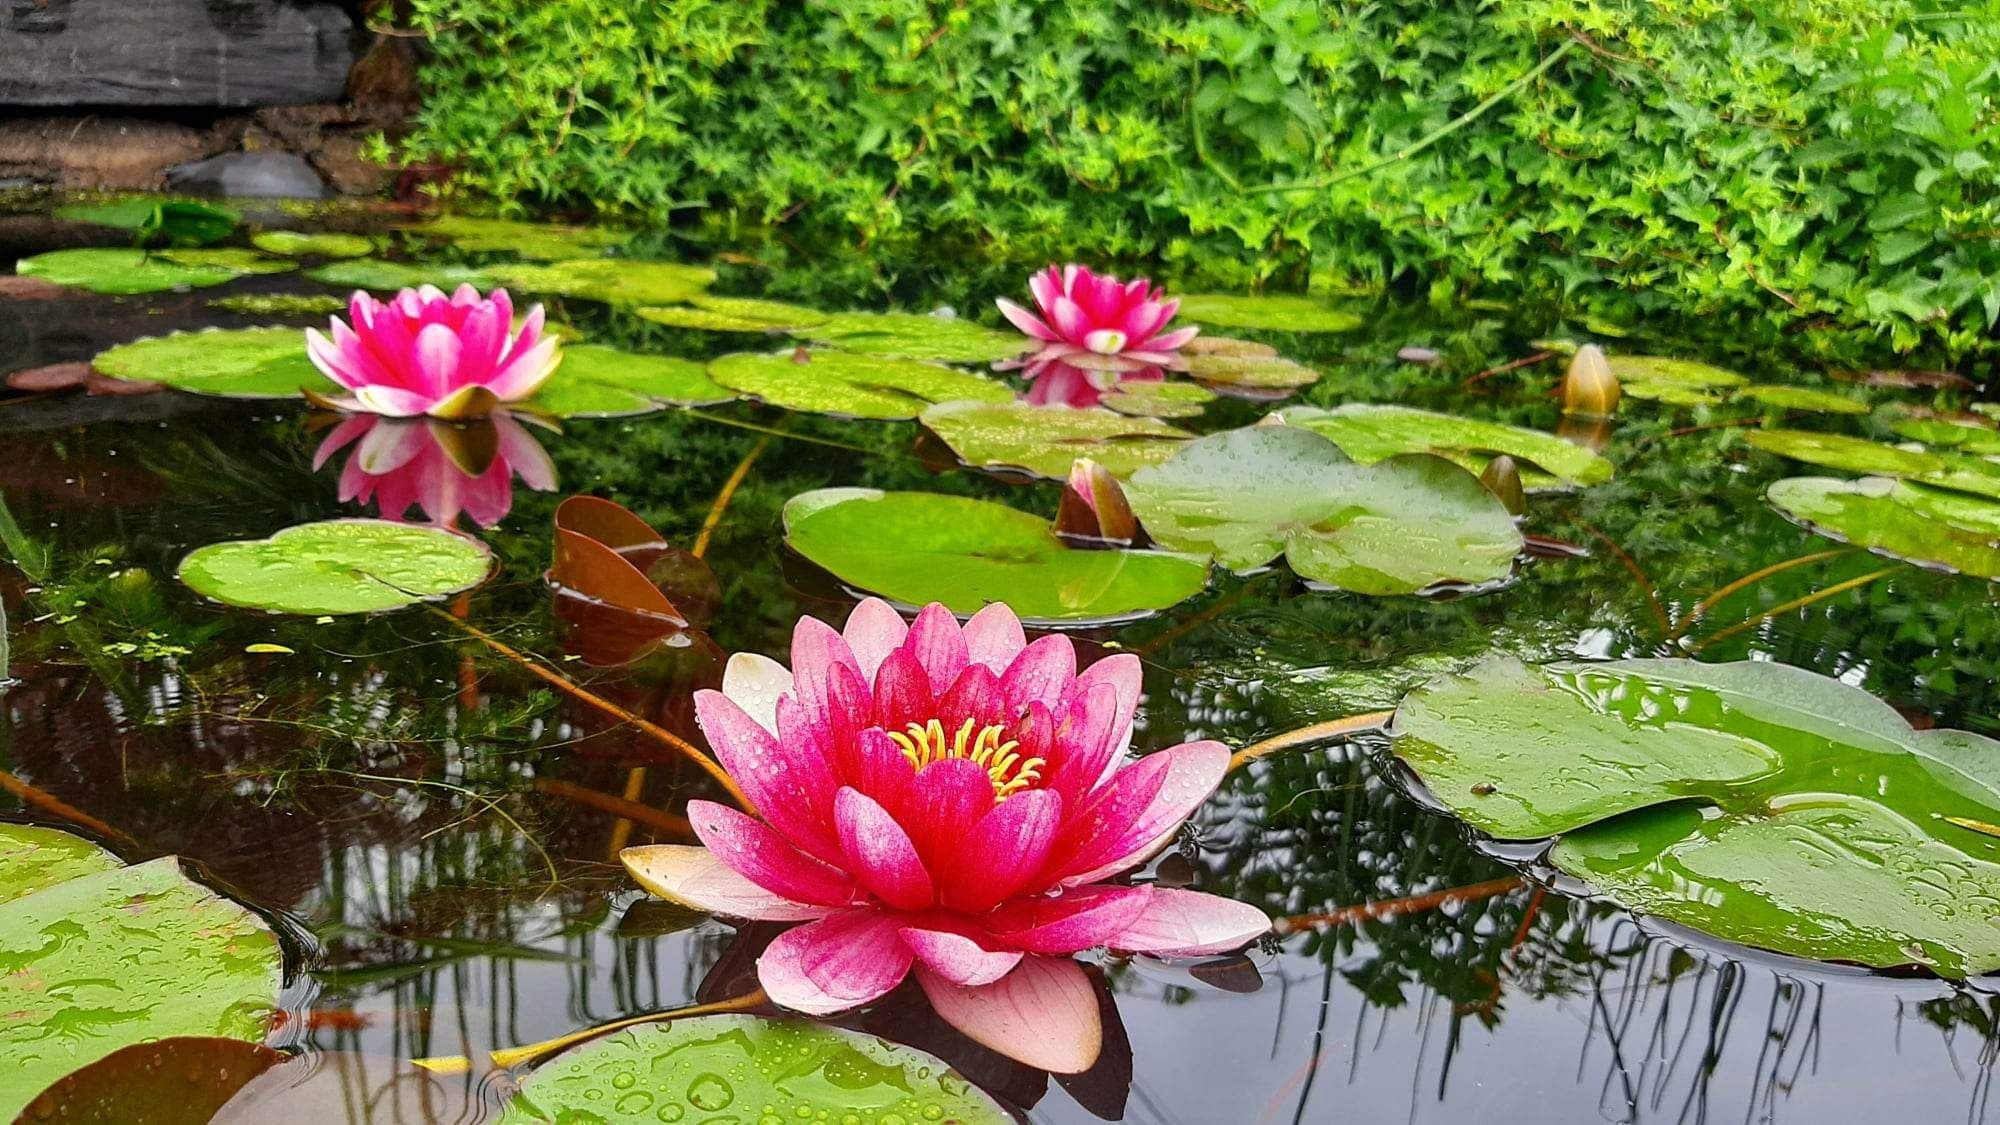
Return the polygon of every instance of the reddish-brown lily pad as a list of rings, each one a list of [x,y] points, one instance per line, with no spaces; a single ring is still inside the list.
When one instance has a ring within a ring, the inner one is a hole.
[[[30,1103],[22,1118],[43,1125],[133,1125],[207,1125],[221,1107],[254,1078],[286,1057],[265,1046],[236,1039],[213,1037],[174,1037],[130,1045],[58,1080]]]

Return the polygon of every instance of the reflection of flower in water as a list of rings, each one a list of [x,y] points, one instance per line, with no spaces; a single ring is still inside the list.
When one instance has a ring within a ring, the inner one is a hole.
[[[1020,399],[1035,405],[1057,405],[1084,408],[1100,405],[1102,398],[1122,384],[1133,382],[1161,382],[1166,374],[1157,366],[1128,372],[1089,370],[1060,360],[1029,368],[1031,383]]]
[[[340,475],[339,499],[364,506],[373,500],[382,518],[402,521],[413,506],[431,523],[451,527],[461,512],[480,527],[496,525],[512,507],[514,475],[532,490],[548,491],[556,487],[555,467],[540,444],[512,415],[498,412],[460,424],[433,419],[398,419],[369,414],[346,416],[318,447],[313,463],[316,471],[344,447],[355,446]]]
[[[1027,644],[1019,619],[1005,604],[992,604],[961,626],[943,605],[931,604],[908,626],[888,604],[872,598],[859,604],[842,633],[809,616],[795,627],[791,671],[765,657],[739,652],[725,668],[722,690],[696,693],[697,718],[722,764],[747,794],[754,816],[709,801],[690,801],[687,814],[704,846],[661,845],[627,850],[622,857],[647,890],[700,909],[736,918],[803,923],[778,936],[758,962],[758,978],[770,1000],[793,1010],[824,1016],[872,1003],[913,974],[939,1015],[982,1044],[1049,1071],[1081,1071],[1098,1057],[1102,1028],[1089,982],[1072,955],[1098,947],[1171,956],[1205,955],[1240,948],[1268,931],[1269,921],[1256,907],[1188,890],[1111,882],[1163,849],[1224,776],[1231,754],[1216,741],[1192,742],[1127,761],[1141,674],[1138,658],[1118,653],[1079,671],[1070,639],[1054,634]]]

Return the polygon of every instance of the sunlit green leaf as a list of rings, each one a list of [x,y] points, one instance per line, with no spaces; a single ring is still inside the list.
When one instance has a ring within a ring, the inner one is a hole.
[[[313,615],[364,613],[399,608],[465,590],[484,580],[494,564],[490,551],[476,540],[436,528],[378,520],[348,519],[303,524],[283,529],[268,538],[212,544],[192,551],[180,564],[178,578],[197,593],[226,604],[282,613]]]
[[[826,320],[798,329],[797,335],[847,351],[878,356],[956,363],[988,363],[1020,355],[1037,343],[1016,332],[991,329],[964,319],[916,313],[845,312],[831,315]]]
[[[1494,454],[1504,454],[1544,471],[1523,473],[1524,485],[1531,489],[1601,483],[1612,478],[1613,465],[1597,453],[1550,433],[1483,420],[1392,405],[1351,403],[1329,411],[1303,407],[1285,409],[1280,416],[1289,424],[1309,429],[1330,438],[1354,461],[1367,463],[1403,453],[1428,452],[1447,458],[1475,473],[1482,472]]]
[[[934,403],[964,401],[996,402],[1010,400],[1013,392],[1003,384],[976,374],[928,362],[826,350],[772,353],[741,353],[720,357],[709,364],[709,375],[719,384],[771,404],[795,410],[885,420],[913,418]]]
[[[1195,294],[1180,297],[1179,317],[1202,325],[1244,329],[1312,333],[1347,332],[1365,323],[1360,316],[1334,307],[1316,298],[1296,295],[1253,296],[1218,294]]]
[[[1131,417],[1106,410],[1034,405],[1016,400],[985,403],[949,403],[925,409],[919,420],[950,447],[961,460],[977,468],[1018,470],[1053,479],[1065,478],[1074,459],[1087,456],[1121,478],[1143,465],[1163,462],[1194,435],[1149,417]]]
[[[1896,558],[1992,580],[2000,580],[2000,501],[1952,488],[1935,487],[1887,477],[1869,477],[1852,481],[1802,476],[1773,482],[1766,495],[1779,512],[1823,535]]]

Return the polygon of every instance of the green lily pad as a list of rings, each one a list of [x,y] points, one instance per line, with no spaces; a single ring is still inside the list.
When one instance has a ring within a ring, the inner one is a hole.
[[[589,258],[546,263],[498,263],[483,268],[480,272],[494,283],[527,294],[560,296],[618,305],[667,305],[683,303],[703,292],[716,278],[714,269],[672,262],[628,259]]]
[[[171,1036],[219,1036],[256,1042],[264,1037],[269,1010],[283,980],[278,942],[256,916],[187,879],[173,857],[127,868],[86,842],[47,830],[0,824],[0,855],[28,852],[39,866],[33,879],[8,872],[0,899],[0,1056],[0,1120],[13,1120],[42,1092],[61,1078],[133,1044]]]
[[[1656,401],[1667,405],[1687,407],[1719,405],[1726,400],[1721,393],[1699,387],[1690,387],[1667,383],[1641,383],[1624,384],[1621,389],[1624,396],[1638,400]]]
[[[91,248],[53,251],[18,261],[17,272],[57,284],[109,295],[130,295],[219,285],[249,274],[284,272],[294,267],[290,261],[265,258],[244,249],[165,250],[149,251],[133,248]]]
[[[523,404],[525,409],[563,417],[606,417],[647,413],[662,406],[710,405],[734,400],[735,393],[711,380],[703,363],[685,358],[627,352],[599,345],[572,345],[564,347],[560,366],[534,398]]]
[[[967,320],[916,313],[845,312],[829,315],[824,321],[801,328],[796,335],[858,354],[953,363],[988,363],[1019,356],[1037,343],[1016,332],[995,330]]]
[[[649,307],[637,309],[635,314],[644,319],[675,327],[720,332],[786,332],[824,323],[831,318],[829,313],[781,302],[735,297],[720,297],[703,294],[695,297],[690,306]]]
[[[1027,621],[1101,623],[1132,619],[1173,606],[1199,592],[1206,585],[1208,566],[1202,557],[1154,551],[1073,549],[1059,541],[1047,520],[990,501],[927,493],[835,488],[806,493],[789,500],[782,515],[788,545],[853,588],[913,606],[940,600],[956,613],[969,614],[992,602],[1005,602]]]
[[[1191,379],[1215,389],[1245,393],[1250,397],[1277,398],[1317,383],[1322,376],[1316,369],[1281,356],[1266,356],[1211,352],[1192,355],[1186,358],[1186,372]]]
[[[1938,455],[1944,463],[1944,469],[1908,478],[1920,483],[1974,494],[2000,500],[2000,462],[1990,458],[1963,454],[1943,453]]]
[[[366,257],[329,263],[305,272],[307,278],[344,289],[358,289],[381,293],[432,285],[448,291],[468,282],[483,291],[500,284],[480,268],[457,265],[396,262]]]
[[[1767,499],[1782,514],[1824,536],[1935,569],[1944,569],[1991,580],[2000,580],[2000,502],[1957,489],[1936,487],[1887,477],[1870,477],[1852,481],[1802,476],[1775,481],[1767,491]]]
[[[1478,475],[1496,454],[1505,454],[1543,472],[1524,472],[1524,486],[1530,489],[1603,483],[1613,477],[1613,464],[1595,452],[1553,434],[1495,422],[1392,405],[1351,403],[1329,411],[1310,408],[1286,409],[1281,416],[1289,424],[1311,430],[1331,439],[1352,460],[1367,464],[1400,454],[1428,452],[1456,462]]]
[[[1805,670],[1763,661],[1708,665],[1686,660],[1638,660],[1534,666],[1497,658],[1419,689],[1404,699],[1394,719],[1395,751],[1440,801],[1474,827],[1507,840],[1557,837],[1549,862],[1622,905],[1736,942],[1798,956],[1884,967],[1919,964],[1953,979],[2000,969],[2000,840],[1953,824],[1946,817],[2000,821],[2000,743],[1965,731],[1914,729],[1890,707],[1857,688]]]
[[[345,313],[350,305],[346,299],[328,294],[235,294],[210,299],[206,302],[208,307],[245,316],[272,318],[291,317],[317,317]]]
[[[572,1049],[531,1073],[505,1108],[500,1125],[585,1121],[607,1125],[657,1125],[661,1122],[784,1120],[788,1121],[953,1122],[965,1125],[1005,1125],[1015,1118],[945,1063],[925,1053],[866,1034],[799,1020],[774,1020],[745,1015],[715,1015],[640,1025]]]
[[[1798,430],[1764,429],[1744,432],[1744,441],[1756,448],[1810,464],[1867,474],[1914,476],[1943,471],[1946,462],[1938,455],[1924,451],[1907,449],[1849,436]]]
[[[1164,464],[1135,471],[1125,488],[1134,513],[1155,541],[1168,549],[1212,554],[1222,565],[1240,571],[1262,567],[1282,553],[1296,574],[1351,592],[1382,595],[1410,593],[1440,584],[1482,584],[1508,577],[1524,541],[1501,502],[1465,469],[1428,454],[1404,454],[1368,464],[1355,463],[1325,436],[1291,426],[1255,426],[1196,439]]]
[[[91,360],[97,373],[118,379],[153,382],[193,393],[244,398],[297,398],[304,387],[330,396],[343,390],[312,365],[306,353],[302,330],[290,326],[232,330],[205,330],[144,339],[109,349]]]
[[[551,261],[589,257],[630,241],[630,232],[607,228],[537,223],[512,220],[455,215],[443,215],[427,223],[403,226],[397,229],[421,237],[441,240],[467,251],[508,253],[523,258]]]
[[[288,230],[269,230],[259,232],[251,236],[253,246],[268,253],[290,257],[313,256],[329,258],[363,258],[375,250],[374,241],[366,236],[343,233],[311,233]]]
[[[87,840],[59,830],[31,825],[0,824],[0,905],[82,876],[122,867],[117,857]]]
[[[1606,357],[1612,373],[1622,384],[1648,384],[1686,388],[1735,388],[1747,385],[1749,381],[1745,376],[1729,370],[1700,362],[1661,356],[1611,354]]]
[[[493,565],[492,553],[480,542],[436,528],[378,520],[344,519],[302,524],[286,528],[265,539],[216,543],[193,550],[180,564],[178,578],[197,593],[226,604],[283,613],[317,615],[363,613],[394,609],[459,593],[485,580]]]
[[[240,221],[240,215],[232,209],[204,201],[141,195],[93,203],[77,203],[58,208],[54,213],[56,217],[73,221],[86,222],[134,232],[143,240],[159,235],[178,245],[202,245],[228,237]]]
[[[1191,417],[1200,415],[1216,397],[1214,393],[1196,383],[1160,380],[1150,381],[1134,380],[1121,383],[1102,396],[1100,402],[1104,407],[1122,415],[1161,418]]]
[[[1011,400],[1013,392],[1003,384],[982,376],[929,362],[825,350],[809,350],[801,363],[797,352],[741,353],[723,356],[709,363],[709,375],[719,384],[777,406],[799,411],[884,420],[912,419],[932,404],[965,400],[991,402]]]
[[[1891,422],[1891,428],[1899,435],[1931,445],[1952,448],[1978,454],[2000,454],[2000,430],[1971,421],[1962,421],[1945,418],[1927,418],[1905,417]]]
[[[1244,329],[1310,333],[1346,332],[1360,327],[1364,322],[1362,317],[1308,296],[1292,295],[1253,296],[1220,294],[1194,294],[1180,298],[1179,317],[1204,325]]]
[[[1750,385],[1737,390],[1737,397],[1751,400],[1775,409],[1853,415],[1863,415],[1870,412],[1871,407],[1868,403],[1836,392],[1799,387],[1775,385]]]
[[[951,403],[927,408],[918,419],[969,466],[985,469],[1017,470],[1052,479],[1065,479],[1075,458],[1090,457],[1116,476],[1125,477],[1143,465],[1162,463],[1194,435],[1154,418],[1126,416],[1106,410],[1036,405],[1018,401],[983,403]]]

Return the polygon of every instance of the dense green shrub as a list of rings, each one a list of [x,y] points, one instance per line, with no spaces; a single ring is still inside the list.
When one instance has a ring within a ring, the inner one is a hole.
[[[602,208],[744,244],[768,233],[795,249],[898,266],[927,259],[1024,265],[1065,257],[1164,261],[1166,272],[1214,283],[1330,286],[1391,283],[1439,297],[1553,298],[1617,322],[1670,312],[1775,326],[1864,328],[1902,347],[1971,348],[2000,314],[1999,0],[792,0],[413,0],[415,26],[431,37],[427,104],[401,157],[454,165],[458,187],[477,196]],[[1498,94],[1492,107],[1424,147],[1424,141]]]

